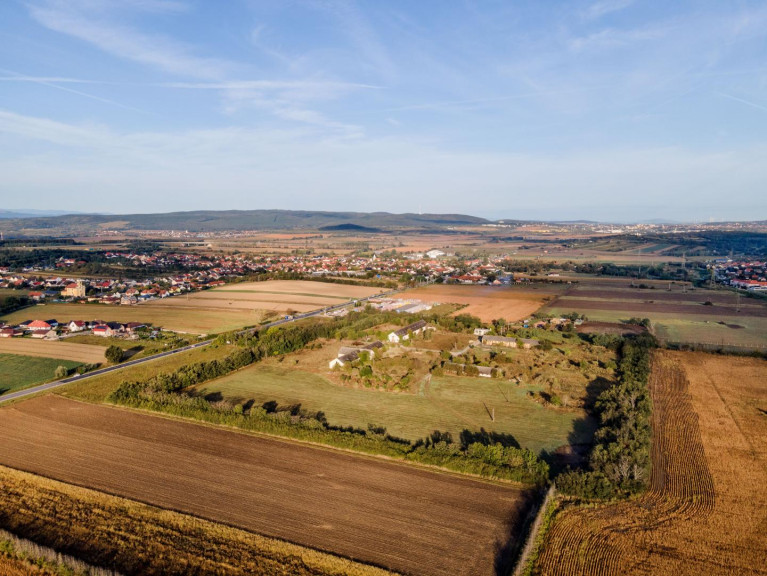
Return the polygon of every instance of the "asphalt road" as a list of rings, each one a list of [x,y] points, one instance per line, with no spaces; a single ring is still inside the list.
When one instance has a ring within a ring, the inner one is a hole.
[[[69,383],[82,380],[125,368],[209,345],[214,339],[211,339],[150,356],[95,370],[90,372],[43,384],[0,396],[0,403],[10,401],[56,388]],[[296,315],[290,318],[284,318],[265,325],[240,331],[239,334],[261,330],[307,318],[325,314],[327,312],[346,307],[355,302],[362,302],[373,298],[388,297],[401,291],[395,290],[388,292],[351,300],[347,302]]]

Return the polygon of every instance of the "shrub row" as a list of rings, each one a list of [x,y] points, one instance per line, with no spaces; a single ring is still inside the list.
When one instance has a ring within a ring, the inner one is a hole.
[[[571,471],[561,474],[557,479],[557,485],[561,492],[578,497],[602,499],[637,493],[645,489],[649,480],[651,461],[651,402],[648,384],[651,366],[651,351],[658,344],[649,333],[625,338],[620,347],[619,382],[604,391],[597,399],[595,408],[600,424],[595,436],[595,443],[589,459],[589,469],[585,471]]]

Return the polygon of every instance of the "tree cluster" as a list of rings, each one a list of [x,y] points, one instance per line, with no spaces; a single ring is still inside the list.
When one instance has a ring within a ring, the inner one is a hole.
[[[651,402],[648,385],[651,366],[651,353],[657,342],[649,333],[626,338],[620,347],[619,382],[601,393],[594,405],[600,424],[595,436],[595,443],[590,456],[588,471],[571,471],[558,476],[557,485],[563,493],[588,498],[609,498],[625,494],[637,493],[645,488],[649,479],[651,460]]]

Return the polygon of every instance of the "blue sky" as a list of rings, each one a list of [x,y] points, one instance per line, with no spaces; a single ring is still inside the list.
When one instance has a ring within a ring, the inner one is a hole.
[[[266,208],[409,212],[460,212],[495,218],[637,220],[661,218],[675,220],[767,219],[767,2],[605,0],[545,2],[431,0],[407,1],[275,0],[2,0],[0,14],[0,209],[31,208],[133,213],[205,209],[251,209]]]

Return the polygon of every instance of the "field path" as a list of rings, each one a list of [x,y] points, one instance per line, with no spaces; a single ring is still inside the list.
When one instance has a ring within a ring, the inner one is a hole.
[[[0,409],[0,464],[236,526],[259,533],[412,574],[435,575],[494,575],[496,554],[525,513],[527,494],[516,487],[426,470],[404,464],[159,417],[116,408],[81,403],[54,396],[44,396]]]

